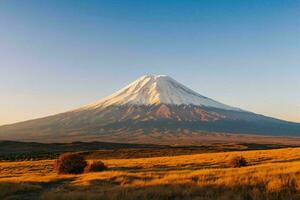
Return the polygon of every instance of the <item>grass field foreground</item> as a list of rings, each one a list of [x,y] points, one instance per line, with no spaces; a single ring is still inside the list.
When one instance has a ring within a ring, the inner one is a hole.
[[[215,153],[149,158],[123,159],[109,159],[103,160],[109,169],[103,172],[89,173],[78,175],[57,175],[53,169],[53,160],[13,162],[0,162],[0,199],[6,198],[15,199],[29,198],[46,199],[125,199],[201,199],[205,200],[220,199],[226,200],[231,199],[258,199],[300,199],[300,148],[284,148],[286,149]],[[248,167],[232,168],[229,164],[232,157],[241,155],[247,159]]]

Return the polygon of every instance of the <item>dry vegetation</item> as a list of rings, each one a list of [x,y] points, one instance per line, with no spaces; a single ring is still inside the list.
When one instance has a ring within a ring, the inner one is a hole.
[[[45,200],[52,199],[146,199],[199,199],[208,200],[221,199],[225,200],[262,199],[300,199],[300,148],[287,148],[285,149],[218,153],[213,153],[167,157],[124,159],[109,159],[103,160],[108,169],[102,172],[88,173],[77,175],[57,175],[53,169],[53,160],[15,162],[0,162],[0,199],[6,197],[20,199],[37,197]],[[232,168],[230,164],[231,158],[242,155],[247,161],[247,167]]]
[[[60,174],[79,174],[83,173],[85,168],[88,164],[84,157],[78,154],[72,153],[65,153],[67,154],[62,154],[55,162],[54,167],[56,171]]]

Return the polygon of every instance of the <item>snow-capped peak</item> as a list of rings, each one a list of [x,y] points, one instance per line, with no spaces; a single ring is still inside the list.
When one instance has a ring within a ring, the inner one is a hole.
[[[176,81],[170,77],[165,75],[147,75],[143,76],[119,91],[99,101],[89,105],[85,106],[84,109],[89,109],[102,107],[106,107],[112,105],[124,105],[128,104],[135,105],[152,105],[159,104],[182,105],[191,105],[211,107],[229,110],[240,110],[240,109],[225,105],[216,101],[201,95],[188,88]]]

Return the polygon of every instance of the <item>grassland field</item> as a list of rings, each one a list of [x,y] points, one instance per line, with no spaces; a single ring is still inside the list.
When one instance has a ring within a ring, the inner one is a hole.
[[[0,162],[0,199],[41,199],[45,200],[60,199],[66,200],[71,199],[103,199],[107,200],[124,199],[137,199],[186,199],[213,200],[217,199],[226,200],[245,200],[279,199],[286,200],[300,199],[300,148],[284,148],[280,149],[224,152],[210,153],[203,153],[188,155],[181,155],[140,158],[104,158],[100,159],[109,167],[107,171],[92,173],[86,173],[79,175],[58,175],[53,168],[54,159],[12,162],[4,161]],[[229,163],[232,157],[241,155],[247,159],[248,166],[240,168],[232,168]],[[97,157],[86,157],[94,161]]]

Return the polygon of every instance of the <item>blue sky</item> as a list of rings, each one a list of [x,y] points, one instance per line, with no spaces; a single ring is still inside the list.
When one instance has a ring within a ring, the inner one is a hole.
[[[105,1],[27,0],[23,1],[11,0],[0,2],[0,124],[10,123],[35,118],[68,110],[99,99],[121,88],[144,74],[166,74],[202,94],[227,104],[240,107],[255,112],[283,119],[300,122],[300,1],[294,0],[220,0],[168,1],[144,0],[132,1],[122,0],[118,1],[110,0]]]

